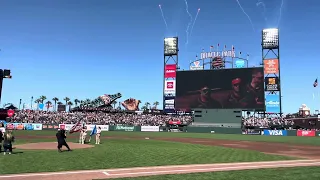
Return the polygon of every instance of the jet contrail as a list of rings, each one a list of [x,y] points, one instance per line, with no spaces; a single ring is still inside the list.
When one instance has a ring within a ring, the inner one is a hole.
[[[239,6],[243,12],[247,17],[251,24],[253,31],[255,31],[255,29],[251,19],[249,15],[245,12],[240,3],[238,0],[236,0]]]
[[[199,7],[193,23],[191,27],[190,34],[191,37],[192,33],[192,32],[196,21],[200,11],[200,9]]]
[[[168,30],[168,26],[166,20],[164,16],[164,13],[163,13],[161,5],[159,3],[159,6],[161,13],[163,19],[167,30]]]
[[[266,12],[266,7],[263,1],[262,0],[258,0],[260,1],[256,3],[256,5],[257,7],[262,6],[263,8],[263,13],[262,13],[264,17],[264,20],[267,21]]]
[[[189,29],[192,22],[192,18],[193,19],[191,14],[189,13],[188,8],[188,4],[187,0],[184,0],[186,5],[186,11],[190,18],[190,20],[187,27],[186,32],[186,36],[187,42],[186,40],[186,45],[188,45],[189,37]]]
[[[280,22],[282,14],[282,9],[284,2],[284,0],[282,0],[280,8],[279,12],[280,10],[279,20],[278,18],[278,23],[277,27],[279,27]]]

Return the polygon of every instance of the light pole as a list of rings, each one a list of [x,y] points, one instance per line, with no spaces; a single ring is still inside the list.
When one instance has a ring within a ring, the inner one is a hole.
[[[11,73],[11,71],[7,69],[0,69],[0,104],[1,102],[2,93],[3,79],[7,78],[11,79],[12,78]]]
[[[31,105],[30,109],[33,110],[33,95],[31,98]]]

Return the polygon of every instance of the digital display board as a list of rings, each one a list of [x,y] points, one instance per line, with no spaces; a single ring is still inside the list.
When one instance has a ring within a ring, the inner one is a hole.
[[[177,71],[176,84],[176,90],[175,109],[181,109],[207,108],[210,109],[248,109],[263,110],[265,109],[264,86],[264,79],[263,68],[241,68],[237,69],[208,70],[188,71]]]

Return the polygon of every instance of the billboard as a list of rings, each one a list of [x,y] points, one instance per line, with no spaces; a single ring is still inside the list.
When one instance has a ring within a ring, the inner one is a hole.
[[[164,97],[164,109],[165,113],[174,113],[175,111],[175,97]]]
[[[263,68],[241,68],[237,69],[208,70],[190,71],[177,71],[175,109],[184,109],[205,108],[220,109],[224,108],[229,109],[239,108],[244,109],[252,109],[263,110],[265,109],[264,86],[264,79]]]
[[[166,65],[165,66],[165,70],[164,74],[165,78],[176,78],[176,64],[168,64]]]
[[[176,37],[172,37],[170,38],[165,38],[164,41],[164,55],[167,56],[177,55],[178,53],[178,38]]]
[[[265,59],[263,63],[264,65],[264,74],[278,74],[279,72],[279,60],[277,59]]]
[[[203,70],[204,68],[204,66],[203,65],[199,65],[201,64],[200,61],[195,61],[194,60],[193,65],[190,66],[190,70]]]
[[[243,60],[236,60],[235,63],[235,67],[238,68],[244,68],[245,66],[245,61]]]
[[[269,113],[280,113],[280,96],[277,94],[268,94],[265,96],[266,102],[265,100],[266,112]]]
[[[265,80],[265,91],[280,91],[280,89],[279,78],[277,77],[266,77]]]
[[[176,84],[176,80],[165,80],[165,84],[164,91],[165,94],[175,94]]]

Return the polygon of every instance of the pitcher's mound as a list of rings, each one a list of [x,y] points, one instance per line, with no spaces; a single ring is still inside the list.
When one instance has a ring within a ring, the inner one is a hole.
[[[57,148],[57,142],[43,142],[39,143],[32,143],[17,145],[16,145],[13,147],[19,149],[36,150],[56,150]],[[94,147],[93,145],[83,144],[76,143],[70,142],[68,144],[71,149],[79,149],[90,148]],[[62,149],[65,149],[64,145]]]

